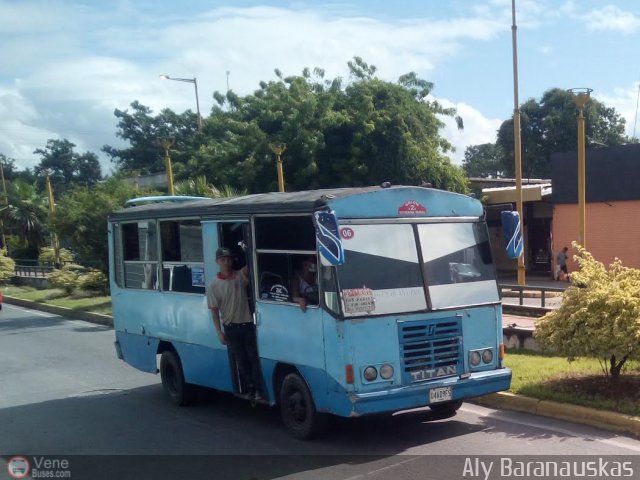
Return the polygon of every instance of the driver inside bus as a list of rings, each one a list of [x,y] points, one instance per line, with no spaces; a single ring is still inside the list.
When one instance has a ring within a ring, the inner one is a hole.
[[[291,283],[292,298],[294,302],[298,303],[302,311],[305,312],[308,305],[318,305],[317,263],[315,257],[310,255],[302,258],[299,262],[298,267],[294,273]]]

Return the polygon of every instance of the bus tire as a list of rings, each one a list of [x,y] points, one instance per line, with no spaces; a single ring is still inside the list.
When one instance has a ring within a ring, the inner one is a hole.
[[[166,350],[161,354],[160,367],[160,373],[163,387],[171,402],[178,406],[184,406],[189,404],[193,399],[193,386],[185,382],[182,366],[179,358],[176,352],[172,350]]]
[[[282,420],[289,433],[296,438],[301,439],[308,439],[319,434],[323,430],[326,423],[326,416],[317,412],[310,392],[304,380],[296,373],[289,373],[283,380],[280,390],[279,400]]]
[[[431,405],[430,406],[431,411],[439,418],[448,418],[454,416],[459,409],[460,409],[462,405],[462,401],[452,401],[444,403]]]

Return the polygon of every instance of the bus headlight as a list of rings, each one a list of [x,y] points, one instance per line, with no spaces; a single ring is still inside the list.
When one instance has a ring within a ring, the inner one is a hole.
[[[377,377],[378,373],[375,367],[371,366],[368,367],[364,369],[363,375],[366,381],[374,381]]]
[[[481,356],[479,352],[477,351],[471,351],[469,354],[469,361],[472,366],[477,366],[479,365],[481,360]]]
[[[380,374],[381,378],[387,380],[393,377],[394,373],[394,371],[393,367],[389,364],[384,364],[380,369]]]
[[[482,360],[485,364],[489,364],[492,362],[493,358],[493,352],[491,349],[487,349],[483,351],[482,356]]]

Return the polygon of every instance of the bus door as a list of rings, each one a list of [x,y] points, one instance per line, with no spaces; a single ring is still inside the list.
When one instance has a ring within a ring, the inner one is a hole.
[[[216,250],[221,247],[229,249],[234,253],[234,259],[233,270],[239,270],[247,265],[249,269],[250,279],[247,289],[247,295],[251,312],[255,311],[255,297],[253,293],[253,263],[251,259],[251,248],[250,223],[248,219],[231,219],[216,221],[203,221],[204,248],[205,254],[205,268],[207,284],[213,281],[219,270],[215,257]],[[245,391],[240,381],[239,371],[235,359],[227,348],[227,358],[231,382],[231,390],[241,393]],[[214,330],[213,335],[217,338]],[[219,348],[224,348],[221,344]]]

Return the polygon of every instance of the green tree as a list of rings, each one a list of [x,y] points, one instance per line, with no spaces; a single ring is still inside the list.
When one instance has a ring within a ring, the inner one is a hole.
[[[60,237],[69,240],[73,248],[84,261],[100,261],[103,271],[108,271],[107,222],[107,217],[111,212],[124,206],[126,200],[139,195],[134,186],[116,178],[112,177],[91,188],[80,186],[75,187],[59,200],[56,212],[56,223]]]
[[[627,361],[631,359],[640,359],[640,270],[626,267],[617,258],[607,269],[602,263],[595,260],[592,255],[574,242],[573,247],[579,253],[575,256],[581,269],[571,274],[572,286],[567,289],[561,305],[558,309],[546,315],[536,323],[535,339],[544,347],[552,349],[565,356],[570,360],[580,356],[594,357],[601,360],[604,373],[610,375],[613,380],[617,379]]]
[[[487,143],[483,144],[470,146],[466,148],[462,166],[466,174],[470,177],[480,177],[484,178],[488,177],[495,178],[501,177],[504,164],[502,150],[493,143]]]
[[[59,251],[58,259],[56,259],[55,252],[54,248],[50,247],[43,247],[40,251],[38,258],[40,264],[44,263],[55,264],[59,258],[59,261],[65,263],[69,263],[73,261],[73,255],[68,249],[64,248],[60,248]]]
[[[260,89],[242,98],[231,91],[224,96],[216,91],[214,98],[218,101],[205,125],[205,137],[200,147],[188,162],[187,171],[210,178],[214,184],[248,188],[250,192],[277,191],[276,164],[271,147],[276,144],[287,144],[282,156],[287,190],[376,184],[385,181],[414,184],[424,181],[436,187],[457,191],[466,191],[466,181],[461,169],[451,164],[446,155],[453,147],[438,134],[444,124],[440,117],[455,116],[455,112],[427,98],[434,86],[410,73],[402,76],[397,83],[383,81],[374,76],[376,69],[356,57],[349,65],[353,79],[345,88],[341,79],[325,80],[323,69],[303,70],[302,75],[285,77],[276,69],[277,81],[260,82]]]
[[[4,283],[11,279],[11,278],[15,276],[15,264],[14,260],[8,257],[6,248],[2,248],[0,251],[0,283]]]
[[[2,166],[3,174],[6,181],[10,181],[14,178],[16,174],[15,159],[10,158],[0,152],[0,163]]]
[[[531,98],[520,107],[521,117],[522,168],[523,176],[531,178],[550,178],[551,174],[550,154],[558,152],[577,150],[577,120],[578,110],[569,91],[556,88],[545,91],[540,101]],[[599,101],[592,97],[584,109],[587,148],[591,145],[612,146],[628,143],[629,139],[624,135],[625,121],[613,108],[607,107]],[[504,153],[502,170],[507,176],[513,177],[515,173],[513,119],[508,119],[499,128],[496,145]]]
[[[28,255],[35,258],[44,242],[44,237],[48,230],[49,211],[46,197],[38,192],[34,185],[19,179],[11,183],[8,189],[9,204],[6,208],[6,217],[5,228],[11,233],[17,235],[21,243],[27,249]]]
[[[184,180],[175,184],[175,190],[177,195],[196,196],[215,198],[220,198],[240,196],[249,193],[245,190],[237,190],[232,187],[226,185],[221,188],[218,188],[208,182],[205,176],[199,176],[193,179]]]
[[[198,135],[196,114],[188,111],[181,114],[177,114],[169,109],[165,109],[155,116],[150,108],[135,101],[130,104],[131,111],[116,109],[114,113],[118,121],[118,129],[116,135],[130,143],[127,148],[118,148],[106,145],[101,149],[109,155],[118,168],[130,172],[135,171],[141,174],[147,174],[165,171],[163,141],[172,141],[171,154],[175,178],[183,177],[184,165],[195,149]]]
[[[33,170],[38,180],[39,189],[44,190],[44,176],[49,171],[52,186],[56,195],[60,195],[70,186],[74,184],[93,185],[102,178],[101,168],[96,154],[89,152],[81,154],[74,152],[75,145],[66,139],[60,140],[50,139],[44,149],[37,149],[33,152],[42,156],[42,160]]]

